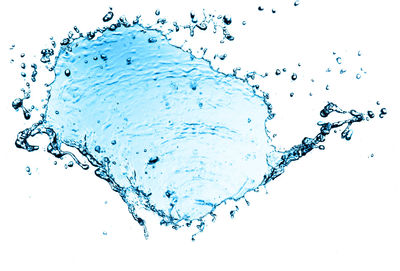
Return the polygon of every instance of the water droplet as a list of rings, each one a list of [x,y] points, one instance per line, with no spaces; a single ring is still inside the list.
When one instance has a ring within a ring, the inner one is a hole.
[[[112,20],[112,19],[114,15],[112,11],[110,10],[103,18],[103,22],[107,22],[111,20]]]
[[[295,73],[293,73],[291,77],[291,78],[294,82],[297,78],[297,74]]]
[[[265,9],[261,6],[259,6],[258,9],[259,11],[263,11]]]
[[[341,57],[337,57],[336,60],[336,61],[338,64],[342,64],[342,58]]]
[[[271,10],[274,15],[276,12],[276,11],[277,10],[273,9]]]
[[[101,234],[103,234],[103,236],[107,236],[109,234],[105,231]]]
[[[341,133],[341,137],[346,140],[348,141],[351,140],[353,134],[353,130],[347,128]]]
[[[23,103],[23,100],[19,98],[16,98],[12,103],[12,107],[16,110],[21,107],[22,107]]]
[[[155,15],[158,16],[160,15],[160,10],[158,8],[155,12]]]
[[[381,118],[385,117],[383,116],[387,114],[387,109],[386,108],[382,108],[380,111],[379,117]]]
[[[278,77],[281,73],[280,69],[277,69],[275,73]]]
[[[373,113],[374,112],[369,110],[367,113],[370,118],[374,118],[375,116],[375,114]]]
[[[356,78],[356,79],[360,79],[361,78],[361,74],[357,73]]]
[[[294,5],[295,7],[299,5],[301,3],[299,2],[301,1],[297,0],[294,2]]]
[[[149,43],[153,43],[157,42],[157,39],[155,37],[152,37],[148,38],[148,40]]]
[[[71,73],[69,69],[66,69],[65,72],[64,72],[67,77],[68,77],[72,74]]]
[[[226,25],[230,25],[232,22],[232,20],[230,16],[226,15],[223,16],[223,21]]]
[[[116,140],[112,140],[111,143],[112,145],[116,145]]]

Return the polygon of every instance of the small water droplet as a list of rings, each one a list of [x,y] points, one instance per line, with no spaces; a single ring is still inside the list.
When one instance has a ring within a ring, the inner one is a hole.
[[[294,82],[297,78],[297,74],[295,73],[293,73],[291,77],[291,78]]]
[[[341,133],[341,137],[346,140],[348,141],[351,140],[353,133],[354,132],[350,129],[346,129]]]
[[[380,111],[379,117],[381,118],[385,117],[383,116],[387,114],[387,109],[386,108],[382,108]]]
[[[111,20],[112,19],[114,15],[112,11],[110,10],[103,18],[103,22],[107,22]]]
[[[372,112],[374,111],[369,110],[367,113],[370,118],[374,118],[375,116],[376,115]]]
[[[338,64],[342,64],[342,58],[341,57],[337,57],[336,60],[336,61]]]
[[[160,15],[160,10],[158,8],[155,12],[155,15],[158,16]]]
[[[281,73],[280,69],[277,69],[275,73],[278,77]]]
[[[68,77],[72,74],[71,73],[69,69],[66,69],[65,72],[64,72],[67,77]]]
[[[361,74],[357,73],[356,78],[356,79],[360,79],[361,78]]]
[[[230,25],[232,22],[232,20],[230,16],[226,15],[223,16],[223,21],[226,25]]]

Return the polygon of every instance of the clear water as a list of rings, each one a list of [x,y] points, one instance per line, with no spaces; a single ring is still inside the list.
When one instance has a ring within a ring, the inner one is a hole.
[[[365,115],[354,110],[346,111],[329,102],[321,111],[321,117],[325,118],[333,112],[348,115],[348,119],[337,122],[320,122],[320,133],[311,138],[306,138],[299,144],[286,151],[277,151],[269,139],[268,120],[274,117],[267,93],[258,91],[258,87],[233,74],[225,74],[214,69],[209,61],[171,44],[165,34],[158,30],[144,27],[136,21],[132,24],[120,18],[117,23],[84,35],[76,29],[77,37],[70,36],[62,41],[57,55],[53,49],[43,49],[41,61],[48,64],[56,54],[54,64],[48,69],[56,75],[51,85],[45,111],[41,120],[18,134],[16,146],[33,152],[39,148],[28,143],[29,138],[38,134],[47,134],[51,140],[46,150],[58,158],[69,155],[84,169],[90,168],[72,154],[62,150],[62,144],[76,148],[96,169],[96,175],[109,182],[111,188],[120,194],[134,218],[147,232],[144,220],[136,214],[138,209],[145,209],[160,215],[161,223],[178,228],[197,220],[199,232],[204,229],[204,218],[209,215],[214,216],[213,211],[223,202],[242,199],[247,192],[256,190],[283,173],[286,166],[316,148],[323,149],[321,144],[332,129],[345,125],[341,137],[349,141],[352,135],[351,124],[366,119]],[[30,98],[27,90],[23,98],[17,98],[12,105],[17,111],[21,107],[26,118],[30,119],[30,111],[23,106],[24,100]],[[234,39],[223,25],[225,38],[230,42]],[[111,10],[102,20],[108,23],[113,17]],[[228,26],[232,19],[223,16],[223,23]],[[292,73],[291,80],[297,80],[297,73]],[[179,26],[175,23],[172,31],[179,31]],[[33,77],[33,83],[37,73],[35,64]],[[196,23],[204,28],[207,22]],[[282,74],[278,68],[276,75]]]

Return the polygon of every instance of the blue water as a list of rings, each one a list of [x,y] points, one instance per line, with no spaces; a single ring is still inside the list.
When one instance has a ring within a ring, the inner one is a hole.
[[[46,64],[56,55],[54,65],[48,69],[56,76],[50,87],[46,110],[41,120],[18,134],[16,146],[33,152],[39,148],[28,143],[29,138],[38,134],[47,134],[51,140],[46,150],[58,158],[69,155],[85,170],[90,167],[78,160],[73,154],[62,150],[62,144],[76,148],[96,169],[95,174],[108,182],[113,190],[119,193],[136,221],[146,229],[144,220],[136,214],[138,209],[145,209],[160,216],[161,223],[178,228],[197,220],[200,232],[205,228],[203,218],[209,215],[222,203],[228,200],[240,200],[248,191],[253,191],[282,174],[286,166],[317,148],[324,149],[322,143],[331,130],[346,125],[341,137],[349,141],[352,135],[351,124],[365,119],[365,115],[352,110],[346,111],[329,102],[321,111],[321,117],[326,118],[330,113],[347,114],[349,119],[337,122],[319,122],[320,132],[312,138],[305,137],[300,144],[281,152],[277,151],[268,135],[268,120],[274,118],[267,93],[254,92],[258,88],[233,74],[224,74],[214,69],[209,61],[195,56],[179,47],[171,45],[166,35],[155,29],[147,28],[136,22],[130,24],[120,18],[117,24],[83,35],[76,29],[79,37],[63,39],[57,55],[53,49],[43,49],[41,61]],[[22,107],[26,119],[29,112],[22,104],[28,97],[14,100],[12,105],[17,110]],[[103,18],[104,22],[111,20],[113,16],[111,11]],[[224,26],[225,39],[232,41],[231,36]],[[224,24],[229,25],[231,19],[223,18]],[[297,80],[297,74],[293,73],[290,80]],[[175,32],[180,30],[175,23]],[[386,114],[386,108],[380,115]]]
[[[71,44],[74,48],[72,52],[64,51],[59,56],[55,71],[56,79],[51,86],[52,90],[44,125],[56,131],[61,142],[78,147],[84,145],[97,161],[110,161],[107,165],[107,175],[112,177],[120,188],[135,188],[148,195],[148,203],[175,220],[189,220],[198,219],[211,211],[215,205],[228,198],[239,199],[247,191],[260,185],[265,174],[270,174],[271,168],[268,164],[276,164],[276,159],[266,159],[271,150],[264,124],[269,113],[262,97],[254,96],[252,88],[241,80],[215,71],[206,60],[196,58],[179,48],[170,45],[164,36],[154,30],[146,30],[141,26],[137,25],[129,28],[119,28],[115,31],[107,31],[95,40],[81,39]],[[130,190],[126,195],[127,202],[133,204],[138,200],[136,194]]]

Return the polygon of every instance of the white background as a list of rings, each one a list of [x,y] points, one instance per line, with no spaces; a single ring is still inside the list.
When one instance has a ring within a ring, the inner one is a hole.
[[[291,1],[245,1],[233,3],[226,1],[146,1],[142,4],[135,1],[39,1],[9,1],[2,3],[0,63],[1,162],[0,193],[0,270],[157,270],[218,270],[400,270],[400,190],[398,168],[399,141],[398,137],[399,111],[399,21],[397,1],[341,1],[303,0],[296,9]],[[339,139],[339,135],[330,135],[324,151],[315,151],[288,167],[285,174],[267,185],[268,195],[264,191],[247,195],[252,206],[246,207],[240,202],[240,210],[233,220],[229,216],[232,205],[219,208],[217,222],[209,224],[193,243],[190,237],[195,229],[178,231],[158,226],[155,217],[149,220],[150,239],[146,241],[140,227],[134,222],[121,199],[104,181],[95,177],[91,170],[85,172],[76,166],[65,171],[62,160],[54,167],[52,157],[43,151],[30,153],[14,148],[15,134],[30,123],[23,121],[21,112],[15,113],[11,107],[11,101],[20,94],[21,81],[18,75],[21,60],[16,53],[25,52],[27,56],[40,55],[40,49],[48,45],[48,38],[53,35],[58,42],[76,24],[85,32],[97,27],[109,6],[131,19],[138,14],[152,14],[157,7],[168,18],[187,18],[191,9],[205,8],[218,14],[231,13],[234,22],[247,20],[246,28],[236,31],[235,41],[230,46],[227,60],[237,65],[270,72],[279,67],[295,65],[300,61],[303,65],[298,80],[315,76],[317,87],[311,87],[305,83],[296,85],[274,81],[267,87],[274,93],[272,102],[278,114],[271,126],[278,133],[276,143],[286,147],[299,143],[304,136],[313,136],[317,132],[318,110],[329,99],[348,109],[381,109],[375,104],[378,99],[389,113],[385,118],[357,124],[353,138],[349,143]],[[335,67],[332,50],[349,59],[359,50],[364,54],[349,64],[349,70],[363,67],[368,73],[356,81],[354,71],[345,77],[327,75],[324,71],[328,66]],[[325,81],[334,87],[328,92],[322,91]],[[295,90],[295,97],[290,100],[288,89]],[[32,176],[26,173],[25,166],[31,166]],[[11,53],[15,54],[15,63],[10,65]],[[14,43],[17,48],[12,52],[7,49]],[[265,8],[264,12],[256,11],[259,4]],[[270,8],[277,8],[277,13],[273,16]]]

